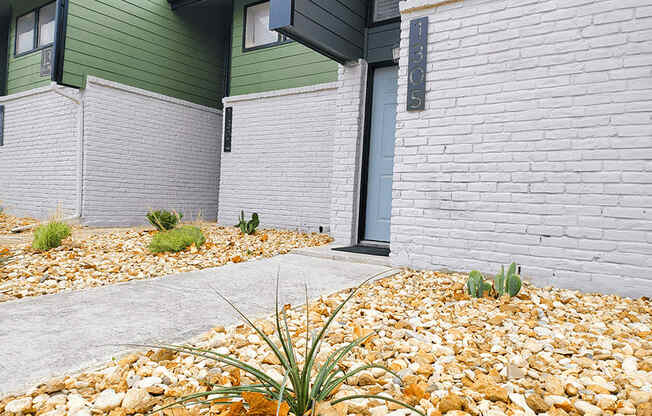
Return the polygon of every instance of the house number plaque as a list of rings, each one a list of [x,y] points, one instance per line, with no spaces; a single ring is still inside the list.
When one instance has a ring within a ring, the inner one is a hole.
[[[428,17],[424,17],[415,19],[410,22],[408,71],[407,111],[420,111],[425,109],[427,58]]]
[[[232,130],[233,108],[228,106],[224,111],[224,133],[223,138],[224,148],[224,152],[231,152],[232,142]]]

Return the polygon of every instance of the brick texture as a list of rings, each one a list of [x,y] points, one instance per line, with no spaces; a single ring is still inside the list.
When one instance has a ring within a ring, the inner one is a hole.
[[[219,222],[229,226],[235,224],[242,209],[248,216],[257,211],[261,219],[261,226],[310,231],[329,231],[330,211],[330,189],[337,84],[322,84],[317,86],[224,98],[225,107],[233,107],[232,152],[222,154],[222,168],[220,181]]]
[[[492,272],[512,260],[523,266],[523,274],[538,283],[596,291],[603,290],[629,295],[652,294],[652,16],[648,0],[465,0],[434,8],[410,9],[405,5],[402,26],[398,113],[391,245],[394,264]],[[405,112],[409,19],[428,15],[430,22],[426,112]],[[429,1],[410,0],[420,7]]]
[[[78,107],[73,101],[56,93],[49,86],[26,92],[0,98],[0,104],[5,105],[4,146],[0,147],[0,206],[10,213],[21,216],[29,216],[45,219],[54,214],[59,205],[66,215],[72,215],[76,211],[77,201]],[[75,90],[66,89],[66,93],[74,94]]]
[[[147,211],[152,208],[174,209],[184,214],[186,219],[195,218],[200,214],[204,219],[213,220],[217,218],[218,185],[220,168],[219,163],[221,136],[221,111],[99,79],[90,78],[84,94],[84,145],[83,218],[85,224],[103,226],[141,224]]]
[[[367,64],[362,61],[354,65],[344,66],[339,66],[336,128],[334,142],[334,148],[332,160],[333,176],[331,187],[331,227],[332,235],[339,244],[347,245],[355,243],[357,239],[356,228],[359,202],[358,196],[361,156],[361,148],[366,80]]]

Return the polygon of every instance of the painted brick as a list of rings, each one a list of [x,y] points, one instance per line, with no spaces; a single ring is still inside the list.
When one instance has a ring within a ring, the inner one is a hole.
[[[84,133],[83,220],[85,224],[99,226],[135,225],[144,223],[146,212],[151,209],[173,209],[184,214],[184,219],[193,219],[201,215],[202,219],[217,220],[217,211],[221,134],[221,111],[116,83],[89,77],[84,93]]]
[[[330,227],[331,184],[337,84],[332,83],[307,87],[224,98],[224,106],[233,108],[233,122],[232,153],[222,153],[222,171],[220,181],[219,222],[228,225],[235,225],[242,209],[248,217],[253,211],[259,213],[262,227],[275,227],[308,231],[328,231]]]
[[[49,86],[0,98],[0,104],[5,105],[4,146],[0,147],[0,206],[10,213],[21,216],[28,216],[45,219],[54,214],[58,207],[62,208],[66,216],[72,215],[76,212],[77,198],[79,114],[77,105],[71,100],[54,92],[53,87]],[[65,88],[65,94],[76,94],[75,90]]]
[[[394,265],[469,270],[474,268],[490,273],[498,271],[502,262],[517,261],[523,266],[523,274],[536,283],[635,296],[652,293],[652,264],[649,260],[649,244],[652,240],[652,83],[651,14],[648,0],[532,0],[517,2],[510,0],[463,0],[441,5],[439,0],[408,0],[403,3],[398,116],[391,246]],[[430,21],[426,111],[407,114],[405,107],[409,20],[426,15]],[[453,176],[435,175],[441,171]],[[425,188],[436,192],[417,192]]]

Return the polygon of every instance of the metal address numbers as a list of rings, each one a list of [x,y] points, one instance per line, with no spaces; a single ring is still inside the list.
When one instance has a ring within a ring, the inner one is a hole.
[[[425,104],[427,61],[428,16],[411,20],[410,25],[409,59],[408,64],[408,86],[407,111],[419,111],[425,109]]]

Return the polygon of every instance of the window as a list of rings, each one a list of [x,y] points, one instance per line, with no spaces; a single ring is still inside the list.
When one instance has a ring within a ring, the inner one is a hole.
[[[245,23],[244,44],[243,49],[246,50],[273,45],[286,41],[286,38],[275,32],[269,30],[270,4],[269,0],[264,2],[253,4],[245,7]]]
[[[32,12],[24,16],[18,18],[16,26],[16,54],[21,54],[34,49],[34,42],[35,12]]]
[[[39,39],[38,46],[41,47],[50,44],[54,42],[55,30],[55,20],[56,4],[52,3],[48,5],[43,7],[39,11]]]
[[[15,55],[19,55],[50,46],[54,42],[55,28],[56,3],[54,2],[41,7],[21,16],[16,19],[16,34]]]

